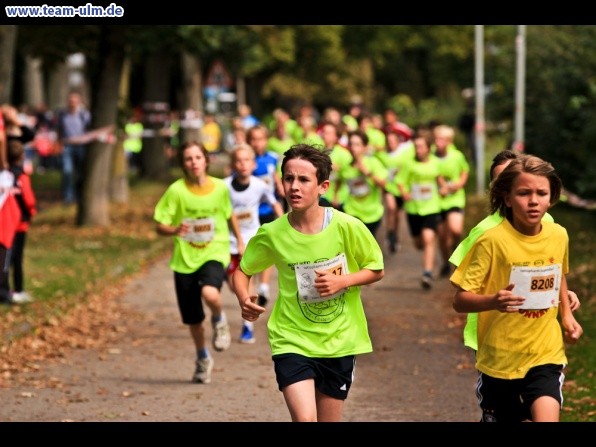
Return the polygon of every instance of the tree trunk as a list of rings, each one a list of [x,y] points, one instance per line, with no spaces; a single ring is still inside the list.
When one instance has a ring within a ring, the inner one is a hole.
[[[11,102],[10,101],[12,89],[13,75],[14,59],[17,29],[15,24],[10,26],[4,26],[0,27],[0,104]],[[6,141],[4,138],[0,142],[0,170],[4,169],[8,167]]]
[[[48,98],[47,99],[48,107],[53,111],[66,106],[65,102],[68,92],[68,69],[65,61],[54,64],[49,74]]]
[[[143,138],[143,142],[140,159],[141,159],[141,177],[147,179],[166,179],[168,174],[168,161],[165,154],[165,138],[161,133],[165,128],[164,123],[152,120],[143,122],[145,130],[153,131],[151,136]],[[169,71],[170,65],[169,50],[163,49],[147,56],[145,63],[145,102],[151,107],[156,104],[166,104],[169,111],[169,103],[168,98],[170,79],[170,75]],[[152,115],[154,118],[161,114],[158,112],[149,112],[149,109],[145,111],[145,119]]]
[[[182,68],[184,80],[184,98],[186,101],[182,103],[183,107],[181,111],[184,117],[184,111],[190,109],[197,111],[202,111],[203,107],[201,63],[198,57],[187,53],[182,53]],[[182,128],[181,141],[200,141],[199,129],[189,128]]]
[[[99,51],[102,56],[99,66],[97,88],[93,93],[92,123],[94,128],[117,124],[117,117],[119,86],[125,54],[124,50],[127,31],[126,27],[114,26],[102,26],[101,30]],[[85,171],[82,190],[78,205],[77,224],[81,226],[109,226],[109,191],[113,143],[96,140],[89,144],[85,160]]]
[[[184,80],[184,98],[187,102],[183,103],[183,108],[191,108],[195,110],[203,110],[202,86],[201,65],[199,58],[197,56],[187,53],[182,53],[182,65]]]
[[[126,136],[123,128],[122,130],[123,123],[118,123],[117,136],[116,144],[113,152],[111,186],[111,197],[112,201],[122,204],[128,203],[129,199],[128,164],[123,144]],[[131,62],[130,58],[126,57],[123,64],[119,87],[119,93],[118,108],[121,112],[127,109],[130,87],[130,82]]]
[[[45,94],[42,69],[42,59],[29,56],[26,56],[25,61],[25,83],[24,94],[25,104],[35,108],[45,103]]]
[[[13,81],[15,62],[15,52],[18,29],[17,25],[5,25],[0,28],[0,104],[11,102]]]

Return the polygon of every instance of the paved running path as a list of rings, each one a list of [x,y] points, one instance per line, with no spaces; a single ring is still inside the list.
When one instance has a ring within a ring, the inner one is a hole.
[[[165,258],[155,263],[148,271],[129,283],[121,299],[124,306],[137,312],[128,322],[117,322],[128,328],[120,341],[99,351],[95,349],[76,351],[60,362],[45,363],[40,370],[31,374],[32,378],[52,379],[56,386],[51,388],[35,388],[30,385],[0,390],[0,421],[74,421],[251,422],[286,422],[290,420],[282,395],[277,389],[265,331],[265,319],[256,323],[257,343],[244,346],[237,341],[241,325],[240,312],[235,298],[224,285],[225,310],[232,328],[233,344],[225,353],[214,352],[215,364],[212,383],[208,385],[192,384],[190,378],[194,369],[194,352],[187,329],[180,322],[174,294],[172,274]],[[461,318],[451,309],[452,287],[446,279],[436,280],[432,291],[423,291],[419,284],[421,254],[414,250],[406,228],[401,228],[401,250],[395,255],[385,254],[386,272],[383,281],[363,288],[364,302],[375,352],[358,357],[355,383],[345,404],[344,421],[407,422],[478,421],[479,413],[473,391],[475,376],[471,354],[461,343]]]

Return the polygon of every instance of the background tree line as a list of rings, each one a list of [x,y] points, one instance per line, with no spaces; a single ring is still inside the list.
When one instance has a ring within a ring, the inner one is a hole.
[[[234,79],[238,101],[249,103],[257,116],[264,117],[276,107],[292,108],[307,102],[322,110],[329,105],[345,109],[356,99],[372,111],[394,106],[403,121],[411,125],[436,119],[455,126],[467,106],[461,91],[474,86],[474,25],[403,25],[393,26],[359,25],[200,25],[134,26],[112,25],[46,26],[4,25],[0,30],[0,102],[27,103],[35,92],[26,70],[27,64],[38,64],[43,78],[43,89],[36,98],[54,108],[64,103],[64,63],[67,56],[81,51],[88,61],[85,73],[95,128],[121,122],[132,107],[147,101],[168,102],[173,109],[203,109],[203,83],[209,66],[216,60],[223,60]],[[592,26],[533,25],[527,27],[526,72],[525,146],[527,151],[545,158],[555,165],[568,189],[586,198],[596,198],[596,159],[590,152],[596,145],[596,28]],[[485,26],[485,78],[487,86],[486,113],[488,131],[501,133],[504,141],[513,141],[516,25]],[[84,192],[78,207],[78,223],[82,225],[109,225],[108,205],[118,184],[125,189],[127,180],[121,148],[97,141],[90,145]],[[143,176],[157,179],[167,172],[167,162],[159,143],[148,141],[142,152]]]

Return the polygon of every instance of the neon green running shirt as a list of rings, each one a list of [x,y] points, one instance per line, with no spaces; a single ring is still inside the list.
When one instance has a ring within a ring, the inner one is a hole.
[[[334,358],[372,352],[372,345],[368,331],[367,323],[361,299],[361,290],[360,286],[352,287],[335,298],[319,302],[304,302],[299,296],[299,283],[302,279],[296,272],[296,265],[307,265],[332,259],[344,253],[349,273],[364,269],[379,270],[384,268],[382,252],[375,238],[360,220],[332,208],[333,215],[329,225],[318,234],[302,234],[289,225],[287,214],[270,223],[262,225],[255,236],[251,238],[239,266],[245,274],[252,276],[272,265],[276,266],[278,273],[278,295],[268,321],[268,334],[272,355],[294,353],[309,357]]]
[[[230,264],[230,242],[228,220],[233,212],[228,188],[223,180],[215,177],[208,177],[211,187],[204,188],[200,191],[194,191],[189,188],[184,179],[179,179],[170,185],[155,207],[154,216],[155,221],[166,225],[177,226],[185,219],[193,219],[197,226],[198,230],[207,230],[202,232],[206,236],[200,237],[201,232],[197,232],[195,240],[188,240],[178,236],[174,236],[174,251],[169,265],[173,271],[180,273],[193,273],[208,261],[217,261],[223,264],[224,268]]]

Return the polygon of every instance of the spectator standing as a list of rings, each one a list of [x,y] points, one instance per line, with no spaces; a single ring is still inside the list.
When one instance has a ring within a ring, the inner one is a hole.
[[[144,126],[142,122],[141,110],[140,109],[134,109],[132,115],[124,127],[125,135],[123,146],[128,162],[128,166],[130,170],[136,173],[140,171],[141,167],[141,153],[143,145],[143,138]]]
[[[8,285],[6,281],[6,273],[8,272],[10,260],[10,251],[12,247],[17,227],[21,219],[19,207],[14,196],[14,175],[8,170],[6,135],[3,114],[0,112],[0,304],[12,304]]]
[[[2,283],[7,285],[10,291],[10,271],[12,270],[13,285],[11,293],[11,298],[12,302],[17,304],[30,302],[33,298],[24,290],[24,251],[26,242],[26,238],[32,217],[37,213],[36,204],[36,198],[31,183],[30,177],[24,170],[25,152],[23,143],[16,138],[7,142],[9,169],[14,177],[15,185],[14,196],[17,202],[21,212],[21,217],[15,233],[13,244],[11,251],[9,269],[4,272],[5,277]]]
[[[79,198],[81,191],[85,166],[86,148],[86,144],[75,144],[69,140],[74,137],[79,137],[85,134],[89,130],[91,123],[91,113],[83,106],[81,94],[77,92],[69,92],[67,103],[67,108],[58,113],[57,124],[58,138],[63,144],[62,160],[63,186],[63,199],[65,204],[75,203]]]

